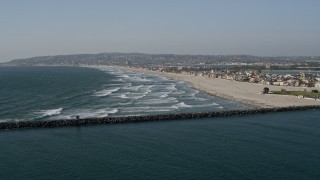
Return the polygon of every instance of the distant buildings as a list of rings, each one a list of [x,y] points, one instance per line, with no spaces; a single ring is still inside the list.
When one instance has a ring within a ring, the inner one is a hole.
[[[264,74],[260,72],[247,70],[241,71],[218,70],[218,71],[213,70],[207,71],[199,71],[191,70],[185,69],[187,70],[182,70],[175,73],[180,73],[186,75],[196,76],[208,78],[215,78],[245,82],[261,84],[266,85],[283,86],[304,87],[320,87],[320,77],[313,74],[306,73],[282,75],[276,74]],[[161,71],[168,71],[164,68],[162,68]]]
[[[188,55],[166,54],[153,54],[131,53],[100,53],[98,54],[81,54],[69,55],[45,56],[14,60],[7,63],[0,64],[2,66],[66,66],[103,65],[122,66],[147,69],[155,71],[179,73],[187,75],[198,76],[209,78],[217,78],[245,82],[256,83],[265,85],[286,86],[319,87],[320,77],[310,73],[303,73],[295,75],[283,75],[267,73],[262,73],[261,70],[266,70],[270,71],[280,69],[292,70],[292,69],[320,71],[320,56],[315,57],[305,56],[283,57],[265,57],[245,55]]]

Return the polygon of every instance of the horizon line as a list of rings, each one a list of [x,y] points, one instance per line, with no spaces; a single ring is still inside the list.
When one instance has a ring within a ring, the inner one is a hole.
[[[173,53],[152,53],[134,52],[100,52],[98,53],[84,53],[66,54],[47,55],[44,55],[35,56],[20,58],[12,59],[8,61],[4,62],[0,62],[1,63],[5,63],[10,62],[16,60],[28,59],[33,58],[47,57],[62,56],[82,55],[89,55],[108,54],[135,54],[154,55],[169,55],[188,56],[243,56],[262,57],[309,57],[313,58],[316,57],[320,57],[320,55],[313,56],[311,55],[297,55],[293,56],[287,55],[276,55],[278,56],[272,55],[259,55],[241,54],[191,54]]]

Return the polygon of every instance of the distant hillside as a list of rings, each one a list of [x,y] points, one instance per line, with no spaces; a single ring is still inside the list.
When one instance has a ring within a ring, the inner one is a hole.
[[[26,66],[49,65],[77,65],[125,65],[148,66],[176,66],[181,65],[188,66],[190,65],[226,63],[240,62],[249,63],[256,63],[260,62],[267,63],[295,63],[308,62],[312,61],[316,62],[320,61],[320,57],[308,57],[304,56],[298,57],[264,57],[245,55],[186,55],[164,54],[153,54],[131,53],[101,53],[97,54],[83,54],[67,55],[47,56],[35,57],[23,59],[19,59],[13,60],[7,63],[3,63],[2,65],[9,66]]]

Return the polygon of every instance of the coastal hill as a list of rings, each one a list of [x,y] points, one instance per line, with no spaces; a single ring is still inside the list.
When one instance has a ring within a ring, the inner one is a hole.
[[[166,54],[154,54],[132,53],[100,53],[98,54],[81,54],[67,55],[45,56],[34,57],[22,59],[18,59],[5,63],[0,64],[3,66],[27,66],[50,65],[68,66],[72,65],[76,66],[81,65],[127,65],[144,67],[165,66],[175,66],[198,67],[214,65],[232,65],[230,64],[239,65],[261,65],[265,66],[266,64],[273,65],[287,65],[310,66],[319,66],[320,60],[320,56],[315,57],[307,56],[279,57],[268,57],[245,55],[188,55]]]

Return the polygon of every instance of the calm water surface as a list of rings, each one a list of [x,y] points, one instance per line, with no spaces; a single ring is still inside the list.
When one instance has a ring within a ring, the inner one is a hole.
[[[0,171],[0,179],[149,179],[296,179],[319,179],[320,175],[320,127],[319,110],[310,110],[308,111],[278,113],[272,114],[235,117],[158,122],[95,126],[76,128],[39,129],[15,131],[0,131]]]

